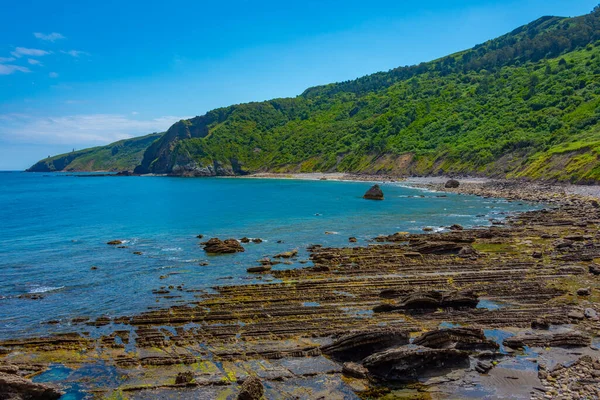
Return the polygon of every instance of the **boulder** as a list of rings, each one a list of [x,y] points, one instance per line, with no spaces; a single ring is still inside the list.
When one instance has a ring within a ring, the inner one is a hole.
[[[233,239],[227,239],[223,241],[217,238],[212,238],[206,242],[202,243],[206,252],[212,254],[223,254],[240,252],[244,252],[245,250],[241,244],[237,240]]]
[[[353,362],[347,362],[343,364],[342,373],[346,376],[361,379],[366,378],[368,373],[367,369],[361,365]]]
[[[486,338],[482,329],[476,328],[466,328],[460,327],[458,328],[440,329],[427,332],[414,339],[413,344],[431,348],[454,348],[460,350],[476,351],[483,350],[497,350],[500,346],[495,342]]]
[[[589,272],[594,275],[600,275],[600,266],[596,265],[590,265],[589,268]]]
[[[594,309],[590,308],[586,308],[584,311],[584,316],[589,319],[596,320],[598,320],[598,315],[597,313]]]
[[[179,372],[175,379],[175,384],[187,384],[192,382],[194,378],[193,372],[189,371],[185,371],[187,372]]]
[[[458,224],[454,224],[449,227],[450,230],[460,231],[465,229],[464,228],[462,225]]]
[[[244,237],[240,239],[240,242],[243,243],[250,243],[250,239],[246,237]]]
[[[363,197],[364,199],[375,200],[383,200],[384,196],[383,192],[379,186],[379,185],[375,184],[365,193]]]
[[[357,242],[357,238],[355,237],[350,237],[349,240],[350,243],[355,243]]]
[[[254,238],[253,237],[252,242],[258,244],[263,242],[263,240],[259,238]]]
[[[254,376],[251,376],[246,379],[241,386],[240,391],[237,398],[239,400],[259,400],[263,398],[264,394],[264,387],[260,379]]]
[[[44,384],[35,383],[30,380],[13,373],[0,373],[0,399],[19,400],[53,400],[58,399],[62,396],[63,392],[52,386]]]
[[[459,181],[454,179],[451,179],[447,181],[444,186],[446,188],[457,188],[460,186],[460,182]]]
[[[121,240],[112,240],[106,243],[109,245],[114,245],[112,246],[121,245],[123,242]]]
[[[443,373],[447,371],[451,368],[469,368],[469,360],[468,353],[464,351],[453,349],[433,349],[420,346],[411,345],[391,349],[369,356],[363,362],[363,366],[369,371],[369,375],[377,380],[386,381],[392,381],[413,382],[418,380],[424,374],[431,375]]]
[[[329,345],[321,346],[321,352],[335,359],[342,361],[359,361],[367,356],[379,351],[395,346],[408,344],[409,340],[408,334],[404,331],[394,328],[388,328],[384,329],[378,329],[360,332],[356,332],[345,335],[341,337]]]
[[[483,374],[487,373],[487,372],[493,368],[493,366],[495,365],[488,361],[478,361],[475,367],[475,370],[480,373]]]
[[[530,334],[518,335],[508,338],[503,341],[503,344],[514,349],[522,348],[526,346],[531,347],[588,347],[591,343],[591,338],[578,332],[568,332],[566,333],[552,333]]]
[[[591,290],[588,286],[588,288],[578,288],[576,292],[578,296],[587,296],[591,295]]]
[[[272,257],[275,258],[292,258],[298,255],[298,250],[294,249],[295,250],[280,253]]]

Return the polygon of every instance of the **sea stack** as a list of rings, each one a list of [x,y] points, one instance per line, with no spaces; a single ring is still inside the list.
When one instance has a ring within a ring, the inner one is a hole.
[[[379,185],[375,184],[365,193],[363,197],[364,199],[375,200],[382,200],[384,199],[384,195]]]

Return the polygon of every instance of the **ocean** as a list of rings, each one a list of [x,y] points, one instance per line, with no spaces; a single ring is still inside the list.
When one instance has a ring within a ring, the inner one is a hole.
[[[531,204],[463,195],[439,193],[406,187],[400,183],[382,183],[385,201],[366,201],[361,196],[373,183],[282,179],[137,177],[95,176],[59,173],[49,174],[8,172],[0,174],[0,339],[66,332],[91,327],[71,326],[72,318],[108,316],[117,317],[187,302],[204,293],[210,293],[215,286],[275,281],[267,274],[258,276],[247,273],[246,268],[257,265],[260,258],[295,249],[299,249],[299,257],[291,265],[279,264],[274,269],[300,268],[309,265],[306,247],[313,244],[328,246],[368,245],[374,237],[399,231],[422,232],[423,226],[439,230],[455,223],[468,227],[490,225],[490,219],[501,219],[512,213],[540,207]],[[261,238],[264,242],[244,244],[246,252],[208,257],[199,244],[198,234],[208,238]],[[183,285],[184,291],[173,291],[173,296],[156,296],[152,291]],[[123,240],[123,248],[107,245],[110,240]],[[357,237],[358,243],[347,243],[350,236]]]

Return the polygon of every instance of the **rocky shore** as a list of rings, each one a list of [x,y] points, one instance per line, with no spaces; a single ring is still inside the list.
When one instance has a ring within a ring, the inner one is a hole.
[[[545,209],[523,213],[490,227],[418,234],[394,233],[376,238],[366,247],[330,248],[314,245],[309,248],[311,264],[301,269],[259,271],[277,278],[276,283],[215,287],[213,294],[202,294],[191,304],[134,315],[72,322],[76,325],[86,324],[87,332],[0,341],[0,366],[28,379],[59,363],[79,373],[76,383],[99,398],[260,398],[395,398],[596,398],[599,380],[600,244],[600,205],[595,197],[554,186],[490,180],[460,181],[459,187],[447,188],[444,181],[407,180],[409,184],[428,189],[506,198],[510,201],[542,201]],[[220,249],[225,242],[212,242]],[[93,380],[84,371],[92,371]]]

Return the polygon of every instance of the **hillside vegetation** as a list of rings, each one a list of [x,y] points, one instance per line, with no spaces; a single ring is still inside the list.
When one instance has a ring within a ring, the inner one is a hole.
[[[238,174],[260,171],[288,172],[337,171],[407,175],[442,174],[469,174],[504,177],[519,177],[590,183],[600,180],[600,12],[597,7],[591,14],[575,18],[543,17],[506,35],[466,50],[434,61],[374,74],[351,81],[310,88],[297,97],[237,105],[213,110],[202,116],[180,121],[148,147],[136,172],[199,176]]]
[[[31,172],[77,171],[119,171],[132,170],[141,162],[144,153],[148,146],[157,139],[162,136],[162,133],[155,133],[146,136],[118,141],[111,144],[72,152],[51,157],[40,161],[27,170]]]

